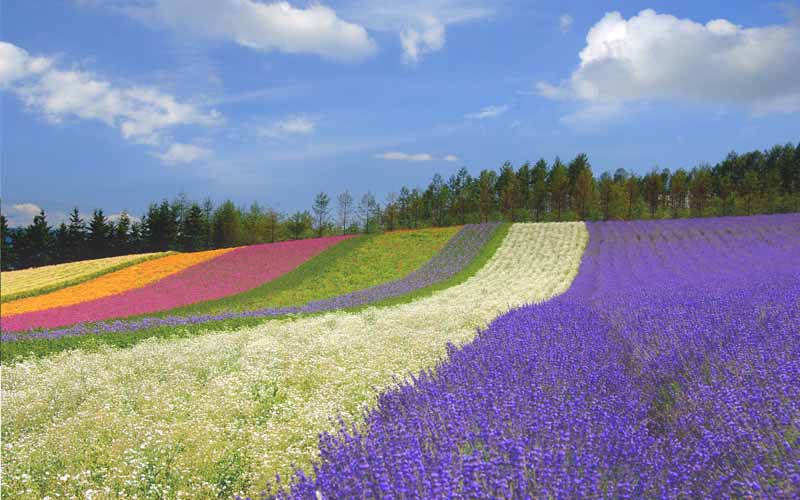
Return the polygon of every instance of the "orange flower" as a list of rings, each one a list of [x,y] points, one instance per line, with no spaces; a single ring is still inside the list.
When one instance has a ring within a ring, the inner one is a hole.
[[[77,285],[61,289],[51,293],[17,300],[4,303],[0,309],[0,315],[5,317],[30,312],[71,305],[101,298],[144,286],[233,250],[233,248],[191,253],[175,254],[137,264]]]

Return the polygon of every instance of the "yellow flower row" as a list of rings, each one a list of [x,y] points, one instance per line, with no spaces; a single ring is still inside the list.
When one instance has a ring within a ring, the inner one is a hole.
[[[5,317],[30,312],[71,305],[101,298],[142,287],[188,268],[226,253],[234,249],[222,249],[193,253],[173,254],[131,266],[76,285],[64,288],[47,294],[25,298],[4,303],[0,309],[0,315]]]
[[[53,287],[72,281],[78,280],[120,266],[134,263],[140,260],[147,260],[167,253],[151,253],[147,254],[134,254],[98,259],[87,260],[0,273],[0,297],[5,298],[13,295],[33,293],[37,290]]]

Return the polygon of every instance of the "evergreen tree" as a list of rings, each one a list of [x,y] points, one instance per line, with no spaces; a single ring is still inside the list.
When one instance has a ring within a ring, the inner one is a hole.
[[[226,248],[238,245],[242,241],[243,235],[243,228],[240,211],[236,207],[231,200],[227,200],[217,208],[214,213],[214,244],[216,248]]]
[[[113,226],[105,216],[102,209],[97,209],[93,211],[93,216],[89,224],[88,243],[89,253],[92,258],[97,258],[108,257],[111,253],[111,243],[113,231]]]
[[[112,237],[112,250],[114,255],[125,255],[131,253],[130,235],[132,224],[130,217],[127,212],[123,210],[120,215],[114,227]]]
[[[193,201],[187,210],[182,221],[181,240],[180,245],[183,251],[192,252],[207,248],[207,239],[208,229],[206,226],[206,221],[203,208]]]
[[[562,211],[565,207],[566,201],[566,197],[569,187],[569,179],[567,169],[557,156],[550,172],[549,185],[549,189],[554,210],[556,211],[556,221],[562,221]]]
[[[328,196],[325,192],[321,192],[316,195],[312,209],[314,214],[314,218],[316,226],[317,236],[322,237],[325,229],[328,225],[329,213],[330,213],[329,206],[330,201]]]
[[[64,253],[67,261],[74,261],[84,259],[88,257],[87,244],[87,236],[86,225],[84,221],[80,216],[78,208],[76,206],[70,214],[66,237],[65,247],[60,247],[60,251]]]
[[[540,159],[534,166],[531,172],[531,211],[533,216],[533,220],[537,222],[541,220],[545,212],[548,193],[547,181],[549,172],[547,164],[544,159]]]
[[[21,254],[26,258],[21,261],[22,267],[44,266],[52,263],[52,258],[54,247],[54,240],[50,227],[47,222],[45,211],[41,210],[39,214],[34,217],[32,224],[25,229]]]
[[[7,220],[4,214],[0,213],[0,270],[6,271],[14,268],[16,258],[13,253],[11,242],[12,240]]]

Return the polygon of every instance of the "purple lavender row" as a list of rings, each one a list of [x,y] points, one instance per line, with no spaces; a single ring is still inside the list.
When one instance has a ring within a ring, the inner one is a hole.
[[[133,332],[156,327],[178,327],[223,320],[254,318],[268,318],[292,314],[315,313],[343,309],[365,305],[400,296],[441,282],[457,274],[473,261],[500,225],[499,223],[467,224],[443,246],[440,251],[421,267],[404,278],[333,298],[316,301],[297,307],[266,308],[255,310],[184,316],[152,317],[130,320],[118,320],[100,323],[80,324],[64,328],[35,331],[3,333],[0,337],[0,341],[7,341],[41,339],[54,339],[71,336],[100,335],[114,333]]]
[[[382,395],[362,430],[343,428],[337,435],[321,435],[320,459],[310,477],[300,471],[277,499],[355,498],[415,499],[564,498],[798,498],[800,490],[800,215],[728,219],[590,224],[590,241],[578,276],[568,292],[547,303],[520,308],[498,318],[471,343],[459,349],[450,347],[447,362]]]

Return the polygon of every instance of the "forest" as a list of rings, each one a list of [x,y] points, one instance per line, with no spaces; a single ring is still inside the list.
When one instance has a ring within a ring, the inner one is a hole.
[[[316,195],[309,209],[287,214],[256,202],[242,208],[229,200],[217,205],[209,198],[203,201],[189,200],[185,195],[151,204],[139,219],[124,212],[111,220],[98,208],[85,220],[77,207],[58,227],[51,227],[43,210],[28,227],[10,228],[5,215],[0,214],[1,269],[9,270],[95,258],[163,250],[192,251],[358,232],[370,233],[400,229],[503,220],[512,222],[676,218],[800,212],[800,142],[739,154],[732,152],[715,165],[702,164],[690,169],[653,168],[643,176],[621,168],[595,177],[587,154],[580,154],[567,163],[556,157],[550,164],[543,159],[516,167],[507,161],[498,170],[484,169],[474,176],[464,167],[447,179],[436,173],[426,188],[403,186],[380,201],[369,191],[357,198],[349,190],[331,196],[323,191]]]

